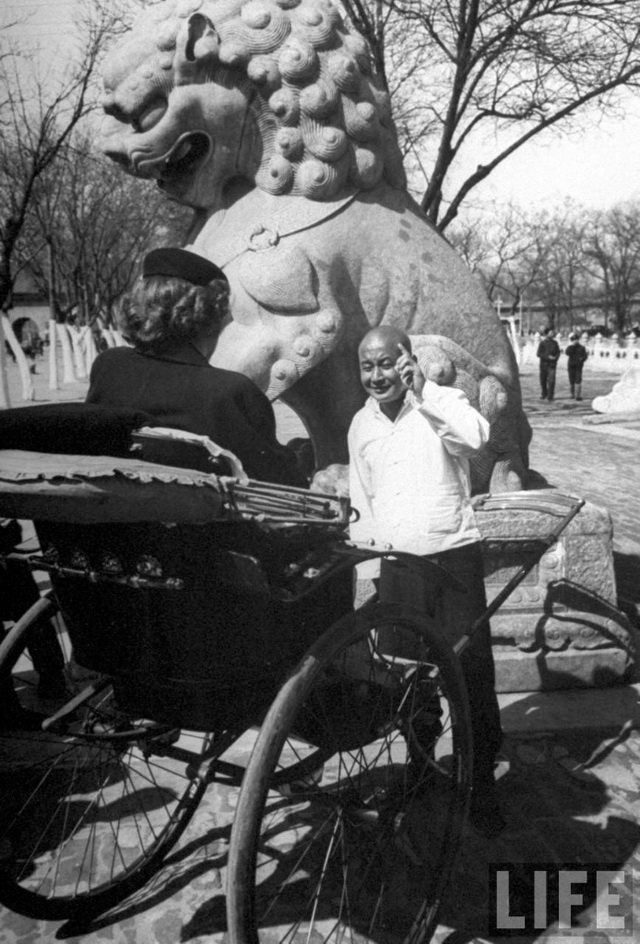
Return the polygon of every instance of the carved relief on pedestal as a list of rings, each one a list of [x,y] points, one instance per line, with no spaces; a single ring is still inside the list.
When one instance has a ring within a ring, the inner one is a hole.
[[[556,543],[546,552],[491,620],[499,690],[512,691],[609,684],[624,678],[632,665],[634,653],[633,630],[626,617],[617,607],[615,579],[613,567],[611,518],[606,510],[587,503]],[[521,566],[526,563],[537,543],[551,531],[554,523],[551,514],[531,511],[489,512],[478,509],[477,519],[484,538],[486,585],[489,602]]]

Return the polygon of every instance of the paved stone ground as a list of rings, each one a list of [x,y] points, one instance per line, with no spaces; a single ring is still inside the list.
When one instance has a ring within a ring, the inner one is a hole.
[[[510,828],[497,841],[486,841],[470,830],[465,838],[458,874],[445,903],[436,944],[468,944],[506,940],[488,934],[487,909],[489,865],[502,862],[603,863],[637,871],[640,867],[640,795],[638,787],[640,756],[638,685],[618,689],[593,692],[528,693],[501,697],[503,723],[508,734],[499,788]],[[579,404],[569,400],[561,376],[555,403],[539,402],[535,372],[523,372],[522,383],[525,405],[533,430],[530,465],[551,484],[608,508],[612,515],[618,562],[628,568],[627,589],[640,599],[640,580],[634,581],[640,561],[640,485],[637,469],[640,452],[640,424],[589,424],[591,397],[609,392],[617,378],[586,368],[583,388],[589,398]],[[144,894],[80,933],[68,926],[31,921],[6,912],[0,916],[0,944],[33,944],[67,939],[74,944],[183,944],[225,944],[223,899],[224,862],[207,856],[207,841],[219,799],[213,788],[184,840],[162,875]],[[565,935],[555,926],[506,939],[515,944],[634,944],[640,940],[640,915],[636,914],[634,932],[622,935],[598,926],[592,898],[587,900],[578,917],[578,926]],[[86,384],[76,384],[52,396],[43,380],[36,387],[38,401],[82,398]],[[278,407],[279,429],[283,441],[300,433],[299,423],[285,410]],[[623,895],[621,910],[630,914],[631,902]]]
[[[524,374],[521,379],[525,407],[533,432],[530,454],[530,467],[542,474],[550,485],[564,489],[608,508],[613,518],[615,539],[622,545],[630,541],[640,553],[640,479],[637,473],[640,456],[640,422],[591,422],[607,418],[597,414],[591,409],[591,399],[610,390],[615,380],[602,372],[590,378],[585,372],[585,388],[590,390],[590,399],[579,403],[570,399],[561,387],[559,397],[552,404],[538,399],[537,378],[533,373]]]
[[[540,400],[536,374],[530,370],[521,377],[524,404],[532,429],[532,440],[530,448],[530,467],[545,478],[549,485],[580,496],[607,509],[613,518],[614,556],[619,594],[636,605],[640,605],[640,478],[638,471],[640,460],[640,420],[629,422],[599,422],[605,418],[591,410],[591,400],[610,391],[616,378],[602,372],[585,373],[583,388],[590,398],[579,403],[568,398],[568,390],[560,384],[557,399],[552,403]]]
[[[616,724],[594,723],[593,711],[574,727],[565,713],[562,725],[554,730],[530,725],[526,731],[512,730],[505,742],[499,791],[509,827],[498,839],[488,840],[469,827],[464,836],[458,866],[442,905],[441,920],[432,944],[502,944],[505,938],[492,932],[489,922],[490,874],[493,866],[530,864],[542,869],[564,865],[583,869],[599,865],[615,872],[622,870],[627,884],[613,913],[633,922],[635,932],[620,934],[609,931],[602,937],[603,921],[598,919],[593,891],[578,887],[573,891],[586,893],[574,912],[575,925],[568,934],[561,934],[551,914],[546,927],[506,939],[512,944],[636,944],[640,937],[640,902],[631,895],[631,879],[640,869],[640,799],[637,786],[640,773],[640,739],[630,728],[629,714],[637,711],[637,692],[628,689],[626,707]],[[83,925],[35,921],[0,908],[0,941],[4,944],[52,944],[63,939],[73,944],[227,944],[224,895],[227,849],[223,835],[236,802],[232,790],[214,785],[207,792],[188,831],[156,877],[143,890],[105,916]],[[526,700],[502,710],[507,723],[524,720],[533,708]],[[510,906],[512,916],[528,913],[520,905]],[[348,944],[364,944],[365,938],[359,935]],[[624,708],[623,700],[617,699],[617,708]]]

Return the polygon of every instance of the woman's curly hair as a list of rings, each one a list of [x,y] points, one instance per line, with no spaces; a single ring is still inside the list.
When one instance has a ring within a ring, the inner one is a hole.
[[[139,350],[159,353],[172,347],[196,339],[208,326],[212,335],[220,333],[229,309],[229,286],[225,280],[215,280],[204,286],[196,286],[180,278],[164,276],[140,278],[130,293],[124,296],[118,316],[118,323],[124,337]]]

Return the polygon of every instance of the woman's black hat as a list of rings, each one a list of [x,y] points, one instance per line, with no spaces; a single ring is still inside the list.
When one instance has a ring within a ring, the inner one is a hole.
[[[144,257],[143,264],[143,277],[160,276],[170,276],[177,277],[196,285],[206,285],[215,279],[228,281],[226,276],[219,266],[202,256],[185,249],[173,247],[166,247],[153,250]]]

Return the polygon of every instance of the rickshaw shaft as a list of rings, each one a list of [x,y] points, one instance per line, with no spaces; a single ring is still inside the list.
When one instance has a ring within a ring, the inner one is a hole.
[[[579,498],[567,514],[560,521],[548,536],[537,539],[542,547],[527,563],[521,565],[502,590],[498,592],[487,608],[484,614],[475,621],[468,630],[453,647],[455,653],[459,656],[465,650],[474,634],[488,623],[491,618],[505,601],[539,561],[546,552],[557,540],[560,535],[570,522],[578,513],[586,502]]]

